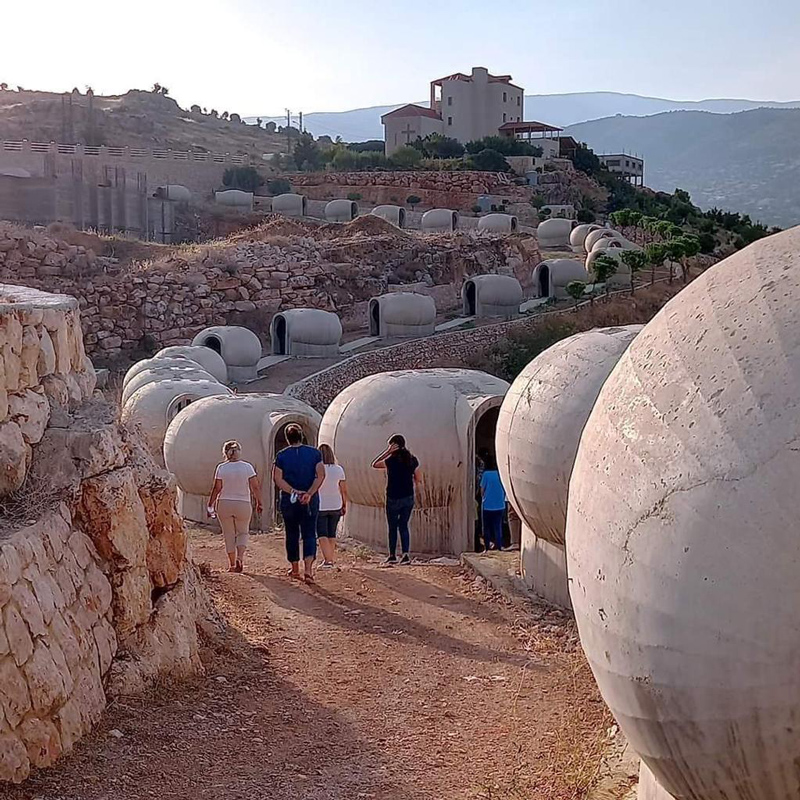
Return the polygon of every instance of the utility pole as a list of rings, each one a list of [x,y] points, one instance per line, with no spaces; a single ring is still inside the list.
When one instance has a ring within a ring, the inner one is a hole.
[[[291,140],[290,132],[291,126],[291,111],[287,107],[286,111],[287,115],[287,155],[291,154],[290,140]]]
[[[303,113],[301,110],[299,113],[299,128],[301,135],[304,131],[303,124]]]

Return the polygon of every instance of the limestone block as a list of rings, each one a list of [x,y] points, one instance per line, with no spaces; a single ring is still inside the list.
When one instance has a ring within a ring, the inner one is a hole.
[[[152,584],[158,587],[163,587],[175,584],[180,576],[186,561],[187,538],[183,522],[176,509],[176,489],[171,483],[154,480],[150,484],[139,487],[139,494],[144,506],[149,536],[147,547],[147,564]]]
[[[72,606],[77,598],[77,594],[80,584],[76,585],[72,577],[72,572],[70,568],[70,556],[72,559],[72,563],[77,569],[77,564],[68,552],[69,551],[65,551],[65,557],[58,566],[55,572],[55,579],[58,585],[67,607]],[[78,570],[81,576],[83,574]]]
[[[67,408],[69,404],[69,393],[64,378],[60,375],[53,374],[47,376],[42,379],[41,384],[47,397],[50,402],[51,406],[63,408]]]
[[[35,597],[41,610],[45,625],[49,624],[57,610],[65,608],[66,603],[59,587],[50,573],[44,573],[39,575],[36,579],[32,581],[32,588]]]
[[[19,580],[12,588],[12,597],[31,633],[35,637],[46,635],[46,626],[43,614],[38,602],[28,581],[24,580]]]
[[[152,610],[151,593],[151,585],[146,567],[137,567],[112,573],[111,582],[113,593],[112,605],[114,614],[114,626],[119,636],[123,638],[148,621]]]
[[[65,676],[60,672],[48,646],[42,639],[36,643],[33,655],[22,668],[26,678],[31,701],[32,710],[38,714],[45,715],[51,713],[56,705],[65,702],[68,697],[64,681]]]
[[[148,533],[144,507],[139,497],[132,468],[124,468],[83,481],[81,496],[76,508],[76,518],[94,543],[103,559],[113,563],[116,568],[145,567]]]
[[[23,327],[16,314],[11,313],[0,315],[0,345],[4,349],[8,349],[18,354],[22,348],[22,343]]]
[[[31,700],[24,676],[18,667],[11,658],[2,658],[0,662],[0,704],[5,714],[5,717],[12,729],[16,728],[31,708]]]
[[[20,386],[25,387],[29,387],[38,385],[39,379],[37,368],[40,352],[40,340],[35,328],[31,326],[25,326],[23,330],[22,345],[20,356]]]
[[[67,389],[69,409],[74,411],[79,407],[84,399],[80,384],[77,379],[76,375],[73,372],[68,374],[64,375],[64,381]]]
[[[90,398],[93,394],[98,383],[98,379],[97,374],[91,361],[87,356],[83,356],[81,368],[75,372],[75,376],[82,394],[84,398]]]
[[[33,652],[33,642],[27,626],[18,608],[13,602],[8,602],[3,610],[3,618],[6,634],[13,659],[17,666],[22,666],[31,656]]]
[[[40,521],[37,526],[41,534],[41,538],[51,560],[55,564],[61,560],[65,546],[71,534],[70,526],[71,520],[67,507],[62,504],[57,512],[48,513]]]
[[[51,337],[47,329],[43,327],[40,336],[39,352],[37,362],[37,371],[40,376],[47,376],[53,374],[56,369],[56,357],[54,345]]]
[[[62,753],[61,737],[53,721],[31,718],[22,723],[18,731],[19,736],[27,751],[28,758],[32,766],[40,768],[52,765]]]
[[[78,706],[84,732],[90,730],[92,726],[98,722],[106,706],[106,695],[98,664],[95,659],[89,668],[83,670],[77,680],[73,696]]]
[[[44,434],[50,415],[50,408],[47,398],[42,391],[36,391],[29,388],[21,392],[15,392],[8,395],[9,413],[12,421],[16,423],[19,427],[25,442],[32,445],[40,442]]]
[[[51,308],[44,309],[42,324],[50,333],[65,325],[65,311],[61,309]]]
[[[72,456],[78,462],[78,466],[82,479],[91,478],[103,473],[118,469],[125,465],[127,458],[127,449],[119,429],[115,424],[101,427],[92,427],[87,430],[70,430],[67,439],[67,445]]]
[[[20,488],[25,479],[27,454],[26,445],[21,429],[15,422],[9,421],[0,424],[0,497]]]
[[[56,371],[65,376],[71,372],[71,360],[69,340],[66,323],[51,332],[51,336],[54,346],[56,358]]]
[[[83,734],[85,730],[81,714],[81,709],[77,698],[73,696],[62,706],[54,716],[54,721],[57,726],[60,735],[63,752],[69,752]]]
[[[11,646],[2,623],[2,616],[0,616],[0,658],[7,656],[11,653]],[[2,724],[0,721],[0,725]]]
[[[0,734],[0,781],[20,783],[27,777],[30,771],[30,765],[25,746],[18,737],[8,733]]]
[[[62,614],[57,612],[51,621],[48,630],[48,640],[57,644],[63,654],[67,667],[72,675],[77,675],[84,656],[77,638]]]
[[[117,649],[117,640],[116,633],[111,623],[102,618],[93,630],[98,652],[99,660],[99,664],[101,675],[105,675],[111,667],[112,661]]]
[[[14,584],[20,578],[23,566],[15,547],[10,542],[0,547],[0,576],[5,576],[5,580],[10,584]]]
[[[73,532],[68,541],[68,548],[81,570],[87,569],[89,565],[95,562],[94,553],[94,547],[92,542],[86,534],[81,531],[77,530]],[[65,558],[70,554],[65,553]],[[82,575],[80,581],[82,580]]]
[[[16,391],[20,386],[21,362],[19,354],[12,351],[9,345],[5,345],[2,349],[2,354],[4,366],[5,380],[5,387],[7,391]]]
[[[95,563],[91,563],[84,574],[84,581],[83,588],[86,589],[94,600],[94,605],[99,616],[104,616],[111,607],[113,594],[111,585],[108,578],[100,568]]]

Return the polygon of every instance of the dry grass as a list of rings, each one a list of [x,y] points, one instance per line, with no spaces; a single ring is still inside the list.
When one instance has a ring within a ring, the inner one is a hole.
[[[59,503],[63,499],[61,494],[52,484],[46,475],[29,472],[21,487],[0,499],[0,537],[22,527],[33,524],[46,513],[55,509]]]

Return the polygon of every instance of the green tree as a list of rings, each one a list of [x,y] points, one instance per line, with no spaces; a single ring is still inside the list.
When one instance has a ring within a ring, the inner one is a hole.
[[[465,147],[468,154],[475,155],[486,149],[494,150],[504,156],[526,156],[541,157],[543,153],[542,148],[512,137],[495,135],[468,142]]]
[[[305,171],[313,171],[319,168],[322,159],[320,150],[310,134],[303,133],[299,137],[293,149],[293,157],[298,169]]]
[[[586,208],[582,208],[577,211],[576,218],[579,223],[591,223],[595,222],[596,218],[594,211]]]
[[[683,252],[679,261],[681,266],[683,282],[688,284],[689,273],[690,267],[689,260],[700,253],[700,241],[695,235],[685,235],[675,239],[681,246]]]
[[[651,285],[655,284],[655,273],[657,268],[662,266],[667,257],[667,247],[663,243],[649,243],[645,248],[645,253],[651,268]]]
[[[542,208],[546,203],[545,198],[540,195],[533,195],[531,198],[530,203],[532,207],[538,210]]]
[[[511,170],[510,166],[503,155],[495,150],[489,149],[485,149],[469,158],[472,167],[480,171],[507,172]]]
[[[351,201],[358,201],[362,199],[362,194],[358,192],[349,192],[347,195],[347,199]]]
[[[422,201],[420,197],[412,194],[406,198],[406,203],[412,207],[412,211]]]
[[[581,281],[570,281],[565,288],[567,293],[574,301],[576,312],[578,309],[578,305],[584,294],[587,284]]]
[[[267,181],[266,185],[270,194],[274,196],[291,192],[291,185],[286,179],[278,178]]]
[[[422,159],[421,153],[413,147],[405,145],[396,150],[389,159],[389,163],[393,166],[399,169],[413,169],[419,166]]]
[[[665,245],[666,251],[666,256],[669,261],[669,282],[672,283],[674,279],[674,264],[681,261],[683,259],[685,252],[683,244],[679,237],[667,241]]]
[[[627,265],[631,273],[631,294],[633,294],[635,289],[635,281],[637,274],[647,266],[648,262],[648,258],[645,252],[640,250],[623,250],[620,254],[620,258],[623,263]]]
[[[227,187],[249,192],[254,192],[256,189],[264,184],[264,179],[254,167],[250,166],[244,166],[242,167],[231,167],[226,169],[223,174],[223,185]]]
[[[618,264],[615,258],[608,255],[602,254],[595,259],[592,266],[596,282],[605,283],[605,290],[606,294],[610,294],[610,287],[609,282],[612,276],[617,272]]]

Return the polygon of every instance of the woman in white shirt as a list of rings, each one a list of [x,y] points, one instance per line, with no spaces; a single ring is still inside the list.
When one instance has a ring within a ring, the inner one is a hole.
[[[333,450],[329,444],[322,444],[319,448],[322,455],[325,472],[325,478],[318,492],[319,500],[319,511],[317,525],[317,535],[324,560],[321,568],[330,568],[334,566],[335,543],[336,533],[339,521],[346,514],[347,498],[347,490],[344,469],[336,463]]]
[[[249,536],[249,528],[254,504],[259,514],[262,510],[258,478],[254,467],[248,462],[241,460],[241,445],[236,441],[228,441],[223,446],[224,461],[217,466],[211,495],[208,502],[208,512],[210,517],[217,516],[220,522],[230,565],[229,572],[243,572],[243,560]]]

